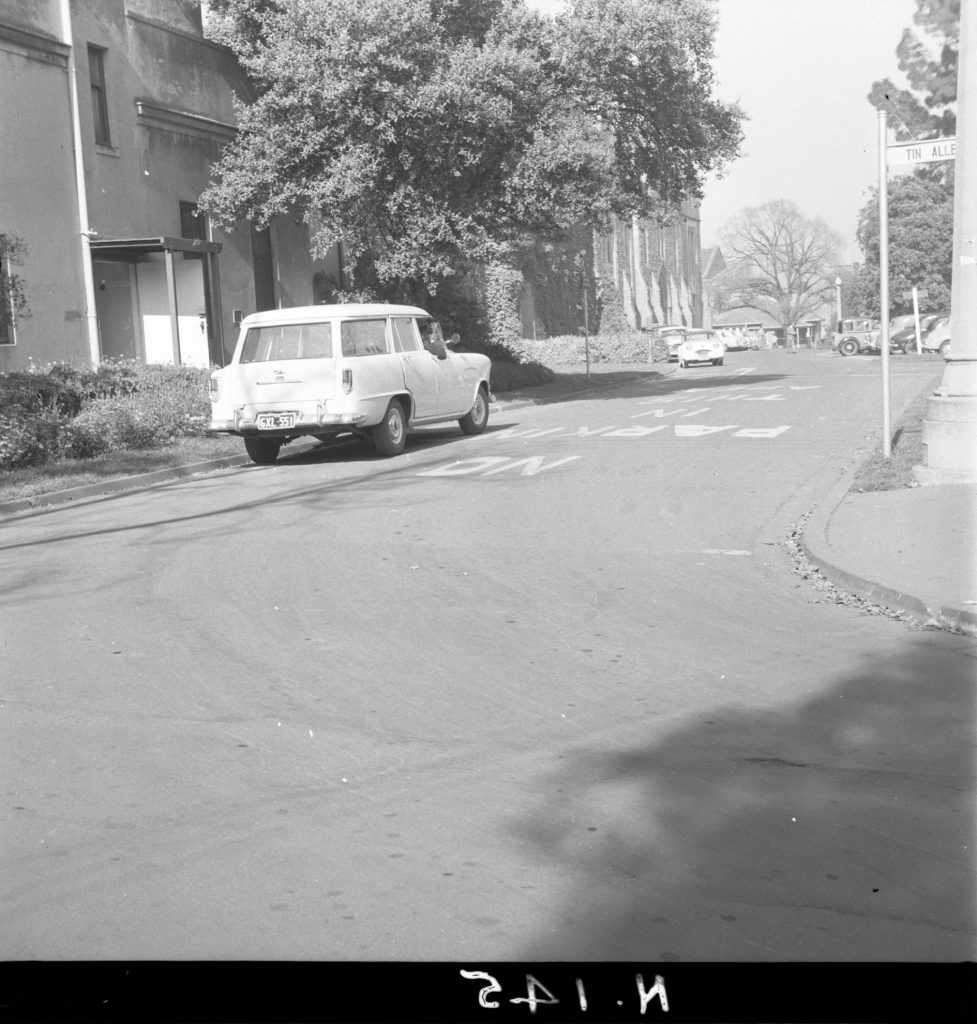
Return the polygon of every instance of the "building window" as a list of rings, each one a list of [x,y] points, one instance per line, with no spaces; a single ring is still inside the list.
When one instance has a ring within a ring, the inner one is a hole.
[[[181,237],[192,239],[207,240],[206,233],[206,216],[200,212],[196,203],[180,201],[180,213]]]
[[[95,142],[108,147],[111,143],[105,82],[104,48],[88,45],[88,59],[94,124]]]
[[[200,211],[196,203],[181,201],[179,205],[180,209],[180,220],[181,238],[208,241],[208,231],[207,216]],[[197,252],[183,252],[184,259],[202,259],[202,254]]]
[[[12,266],[23,263],[27,253],[27,246],[19,235],[0,233],[0,345],[7,346],[16,344],[17,314],[29,315],[22,279],[13,271]]]
[[[256,302],[255,311],[274,309],[276,305],[275,300],[274,277],[270,228],[260,229],[252,225],[252,260]]]
[[[0,251],[0,346],[12,345],[16,343],[14,308],[11,282],[8,275],[7,261],[1,248]]]

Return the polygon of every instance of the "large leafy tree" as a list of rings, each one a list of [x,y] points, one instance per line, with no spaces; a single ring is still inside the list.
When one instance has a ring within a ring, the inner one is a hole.
[[[891,175],[887,185],[888,209],[890,315],[912,313],[912,300],[902,298],[915,284],[928,292],[924,308],[939,311],[949,310],[952,267],[953,196],[954,173],[952,161],[921,166],[908,175]],[[910,89],[897,89],[888,78],[874,84],[868,98],[874,106],[889,111],[899,139],[953,136],[956,125],[955,111],[959,41],[960,0],[918,0],[914,23],[929,39],[919,37],[912,29],[906,29],[897,49],[900,70],[906,74]],[[878,317],[880,308],[880,264],[879,199],[876,187],[859,215],[858,240],[864,259],[846,306],[857,315]]]
[[[873,106],[891,112],[899,139],[953,136],[955,132],[956,118],[953,106],[956,102],[960,0],[918,0],[913,22],[929,39],[922,38],[910,28],[906,29],[897,47],[898,65],[907,78],[909,89],[898,88],[887,78],[874,83],[868,97]]]
[[[506,262],[533,238],[557,238],[573,224],[600,224],[611,211],[626,215],[661,213],[683,198],[701,199],[703,178],[736,154],[741,137],[739,109],[711,98],[714,12],[707,0],[572,0],[555,20],[544,18],[517,0],[212,0],[213,32],[234,49],[254,85],[254,96],[238,105],[239,133],[218,164],[200,204],[225,226],[247,219],[262,223],[281,213],[306,217],[313,229],[314,253],[321,255],[341,239],[364,282],[368,271],[389,293],[418,296],[451,274],[461,261]]]
[[[952,263],[953,189],[940,180],[920,175],[903,175],[888,182],[889,285],[891,315],[912,313],[913,301],[902,297],[916,285],[928,293],[921,309],[943,312],[950,309]],[[876,187],[860,215],[857,239],[865,259],[847,305],[855,315],[878,317],[880,297],[880,243],[878,191]]]
[[[807,217],[789,200],[774,200],[761,205],[744,209],[725,226],[721,233],[721,245],[728,267],[717,284],[727,305],[752,307],[775,315],[784,326],[806,317],[815,316],[831,298],[841,239],[822,219]]]

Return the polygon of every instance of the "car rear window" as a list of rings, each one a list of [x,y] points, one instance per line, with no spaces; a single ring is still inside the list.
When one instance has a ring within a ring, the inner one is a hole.
[[[324,322],[252,327],[247,331],[239,362],[243,363],[332,357],[332,322]]]
[[[351,357],[383,354],[387,352],[386,329],[386,319],[373,319],[371,320],[349,320],[341,322],[341,343],[343,356]]]

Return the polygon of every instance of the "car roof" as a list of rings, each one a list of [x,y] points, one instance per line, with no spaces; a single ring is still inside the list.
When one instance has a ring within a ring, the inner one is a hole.
[[[428,313],[419,307],[378,303],[372,304],[363,303],[359,304],[323,304],[273,309],[250,314],[243,319],[242,326],[256,326],[272,324],[315,322],[341,318],[397,315],[428,317]]]

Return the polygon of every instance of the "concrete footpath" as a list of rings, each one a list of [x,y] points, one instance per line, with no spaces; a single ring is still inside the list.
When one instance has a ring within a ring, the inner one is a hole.
[[[878,604],[906,612],[922,622],[977,636],[977,484],[933,485],[874,492],[851,492],[849,475],[815,508],[805,525],[801,541],[805,553],[835,586]]]
[[[977,637],[977,484],[933,485],[887,491],[858,493],[850,491],[853,470],[815,507],[804,525],[801,544],[805,554],[835,586],[859,597],[906,613],[921,622]],[[45,494],[0,505],[0,516],[115,492],[133,490],[184,477],[250,464],[245,454]],[[529,395],[514,395],[492,404],[494,412],[566,398],[568,389],[546,384]],[[571,387],[574,397],[584,397],[588,391],[623,386],[627,381],[603,374],[599,384]]]

